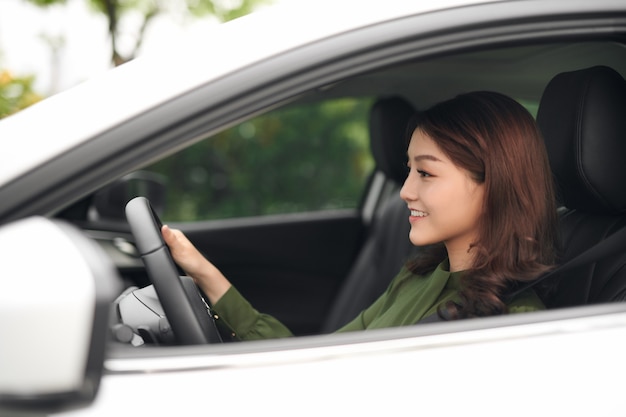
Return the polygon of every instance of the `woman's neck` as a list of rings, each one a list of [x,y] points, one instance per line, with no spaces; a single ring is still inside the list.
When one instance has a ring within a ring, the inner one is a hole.
[[[449,271],[454,272],[463,271],[469,269],[472,265],[474,258],[469,246],[464,246],[450,247],[446,243],[446,247],[448,255],[450,268]]]

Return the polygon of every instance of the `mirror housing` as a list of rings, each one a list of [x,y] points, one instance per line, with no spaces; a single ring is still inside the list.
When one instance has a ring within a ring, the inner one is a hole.
[[[70,224],[41,217],[31,217],[0,227],[0,251],[3,255],[0,277],[0,338],[0,411],[40,411],[51,412],[79,407],[90,403],[96,396],[102,372],[108,333],[109,311],[112,302],[121,289],[121,280],[113,263],[96,243]]]

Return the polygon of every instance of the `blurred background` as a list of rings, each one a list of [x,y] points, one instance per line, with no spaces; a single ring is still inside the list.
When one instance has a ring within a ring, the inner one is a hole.
[[[0,0],[0,118],[7,116],[43,98],[68,88],[113,66],[121,64],[174,39],[185,32],[193,32],[200,36],[209,26],[241,16],[286,0]]]

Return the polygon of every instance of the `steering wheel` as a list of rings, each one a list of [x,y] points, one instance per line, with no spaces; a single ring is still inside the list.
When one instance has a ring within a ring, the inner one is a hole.
[[[168,247],[163,238],[161,232],[162,223],[153,209],[148,199],[144,197],[135,197],[127,203],[125,210],[127,219],[137,247],[162,307],[170,325],[177,343],[183,345],[214,343],[218,343],[222,341],[214,321],[197,287],[190,277],[180,277]]]

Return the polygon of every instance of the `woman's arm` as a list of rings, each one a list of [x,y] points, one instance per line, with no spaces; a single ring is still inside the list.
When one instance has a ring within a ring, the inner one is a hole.
[[[218,313],[216,319],[220,321],[230,329],[232,337],[244,340],[278,338],[292,336],[290,330],[272,316],[260,313],[252,307],[249,303],[232,285],[219,269],[203,256],[181,231],[164,225],[162,229],[162,235],[169,248],[175,261],[196,283],[209,299],[214,311]]]
[[[165,224],[161,230],[163,237],[169,248],[175,261],[196,283],[209,299],[212,305],[216,304],[231,286],[231,284],[218,268],[205,258],[180,230],[170,228]]]

